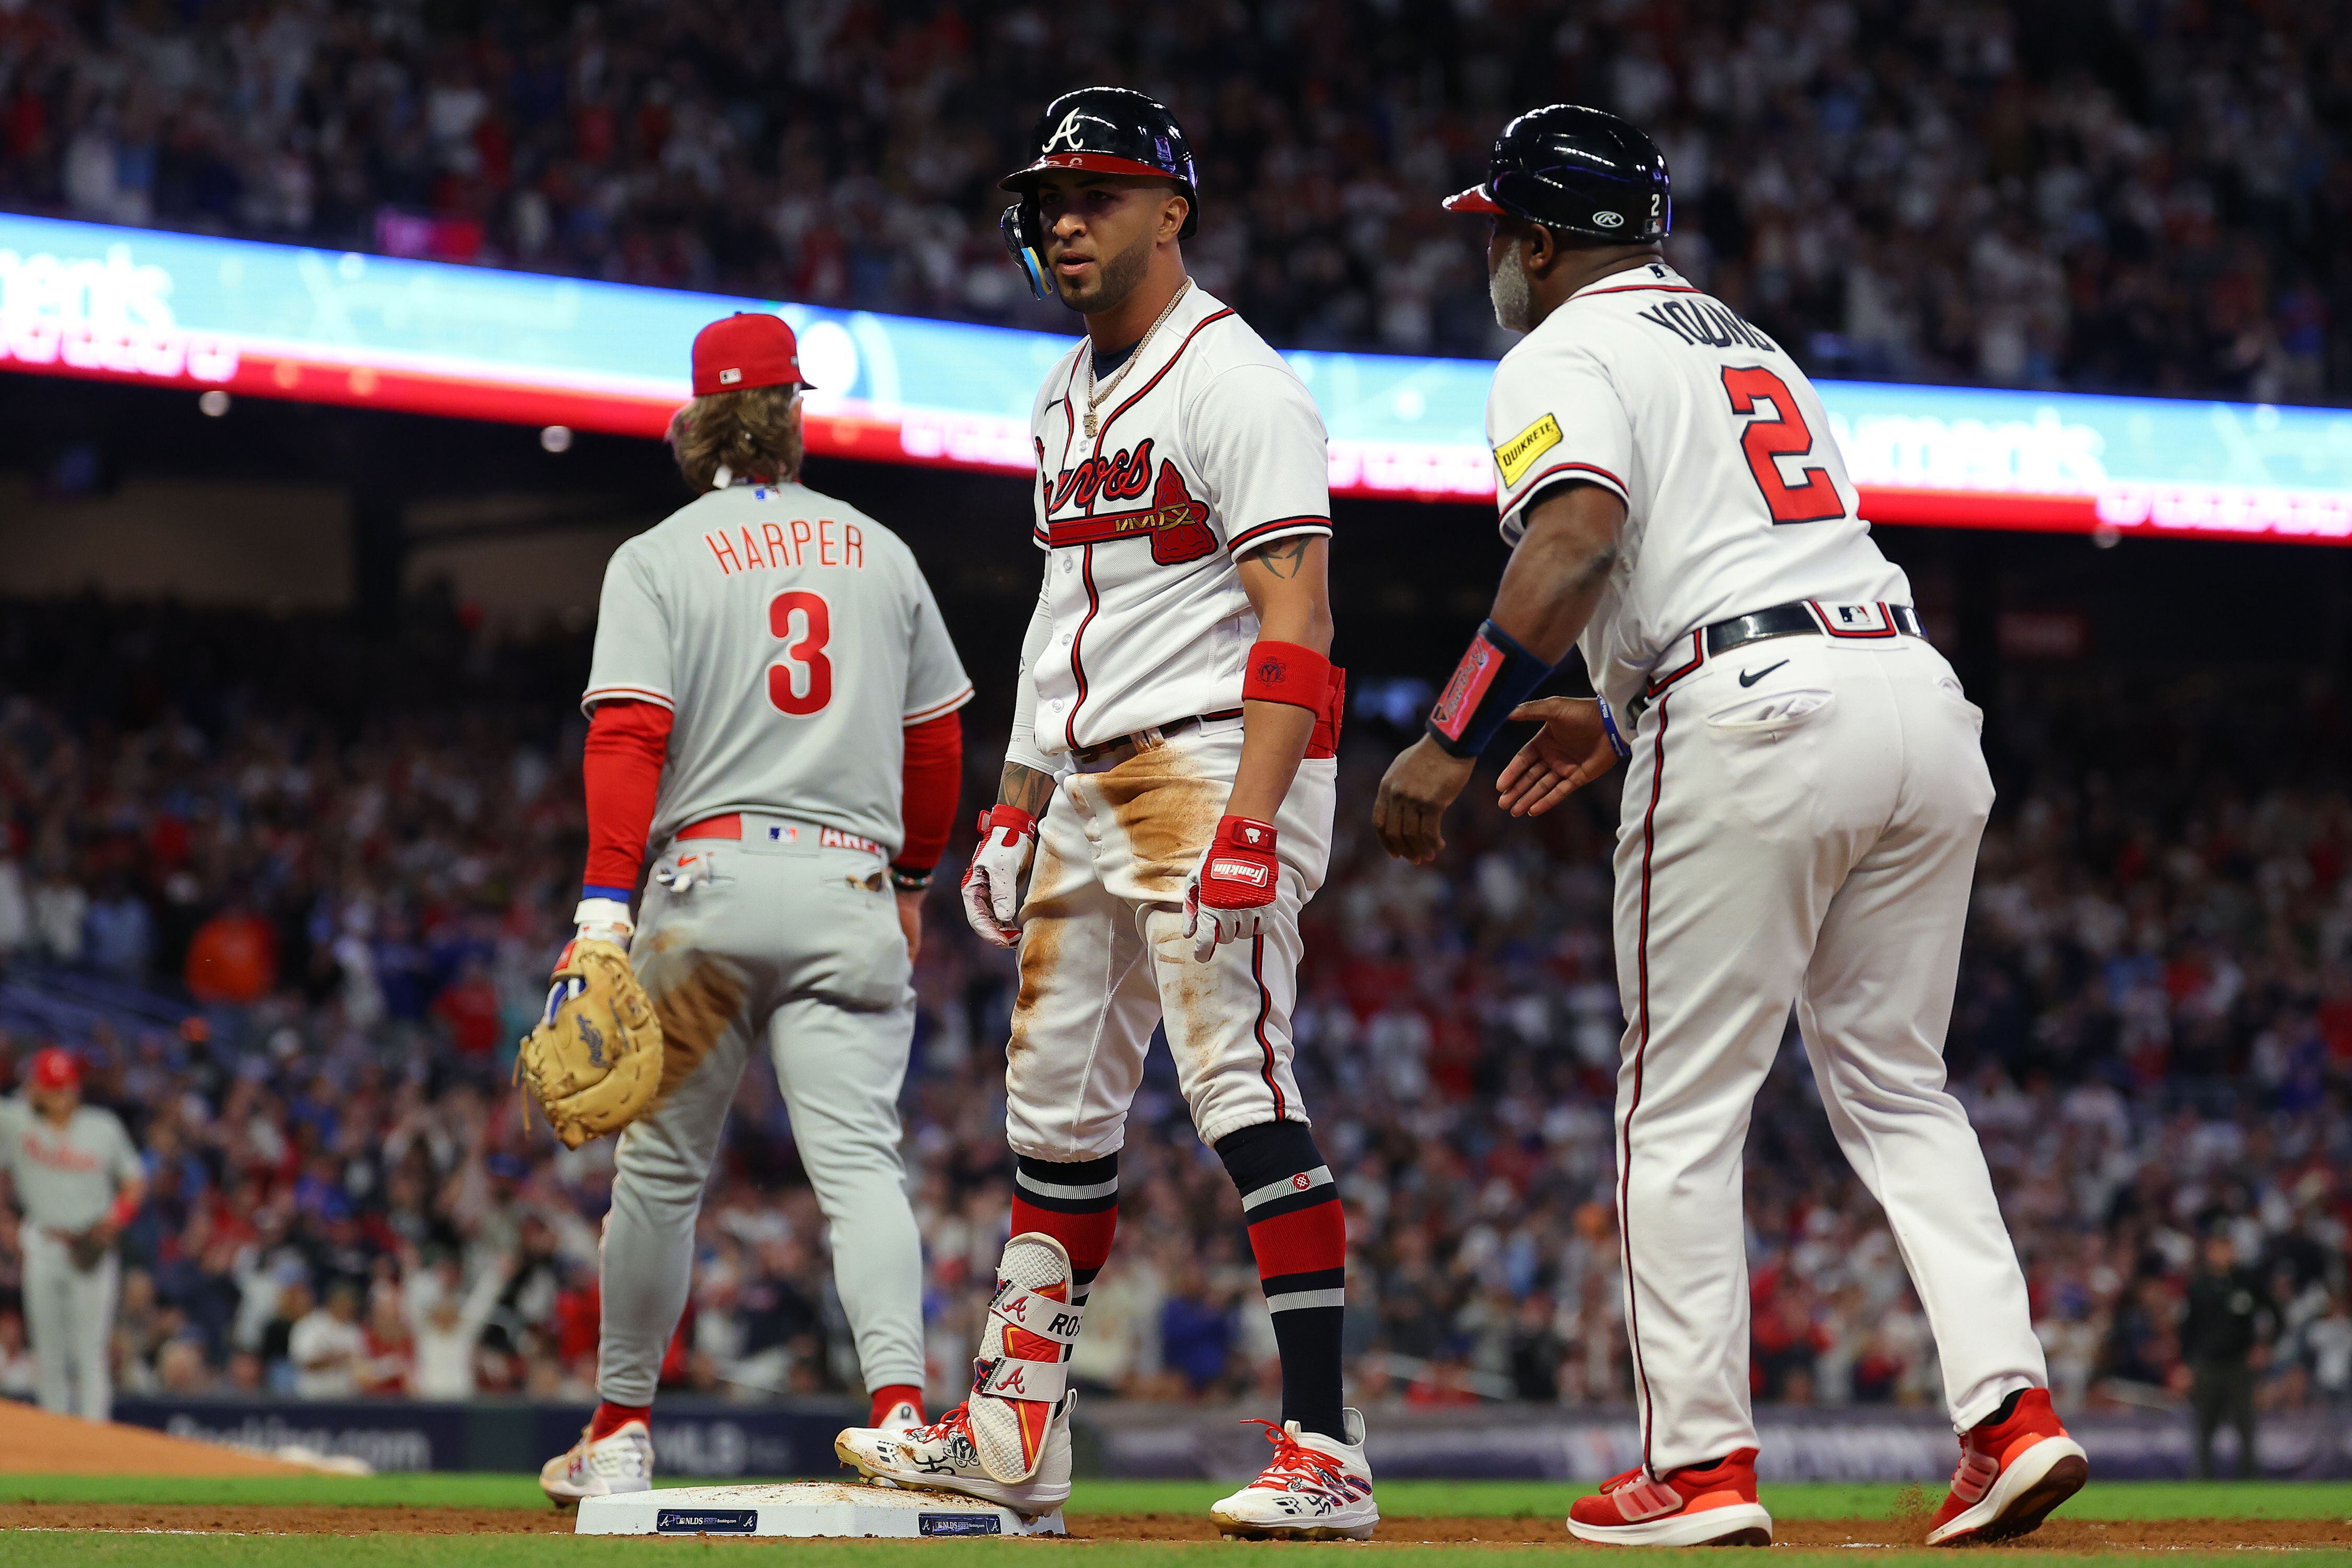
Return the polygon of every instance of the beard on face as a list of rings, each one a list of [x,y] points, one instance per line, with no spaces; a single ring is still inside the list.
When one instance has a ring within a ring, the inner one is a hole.
[[[1126,250],[1099,260],[1097,279],[1092,288],[1086,288],[1056,273],[1055,277],[1055,287],[1063,303],[1071,310],[1090,315],[1116,309],[1143,279],[1154,246],[1154,236],[1148,229]]]
[[[1497,324],[1506,331],[1528,331],[1531,306],[1530,289],[1522,263],[1524,239],[1512,238],[1498,258],[1489,282],[1490,300]]]

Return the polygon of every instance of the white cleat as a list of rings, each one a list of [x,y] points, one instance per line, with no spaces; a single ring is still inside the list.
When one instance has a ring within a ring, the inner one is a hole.
[[[975,1379],[970,1398],[932,1424],[898,1432],[885,1426],[845,1429],[835,1439],[836,1457],[866,1477],[904,1487],[944,1489],[995,1502],[1033,1519],[1057,1510],[1070,1494],[1070,1413],[1074,1396],[1067,1391],[1066,1361],[1079,1331],[1084,1309],[1070,1304],[1075,1280],[1067,1252],[1055,1237],[1034,1232],[1013,1237],[1005,1248],[974,1366]]]
[[[1051,1514],[1062,1507],[1071,1493],[1070,1400],[1066,1398],[1062,1407],[1051,1416],[1035,1468],[1030,1477],[1008,1482],[997,1479],[982,1463],[967,1405],[955,1406],[934,1424],[902,1431],[871,1428],[846,1428],[835,1438],[836,1458],[871,1480],[906,1489],[950,1491],[1006,1507],[1028,1519]]]
[[[655,1457],[647,1424],[633,1419],[601,1439],[591,1439],[586,1429],[572,1449],[549,1460],[539,1474],[542,1490],[558,1509],[576,1506],[583,1499],[641,1492],[651,1489]]]
[[[884,1433],[903,1434],[924,1425],[919,1410],[912,1401],[900,1401],[886,1412],[874,1429]]]
[[[1350,1407],[1342,1414],[1349,1441],[1301,1430],[1297,1423],[1259,1422],[1276,1448],[1276,1457],[1254,1481],[1212,1508],[1210,1516],[1225,1537],[1248,1539],[1370,1540],[1380,1520],[1364,1450],[1365,1424],[1360,1412]]]

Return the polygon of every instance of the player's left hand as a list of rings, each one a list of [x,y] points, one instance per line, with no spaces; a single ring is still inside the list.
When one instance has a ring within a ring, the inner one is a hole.
[[[1425,734],[1393,761],[1381,782],[1373,808],[1373,826],[1383,848],[1392,857],[1425,865],[1434,859],[1443,846],[1442,816],[1466,783],[1474,768],[1475,759],[1453,757]]]
[[[1575,791],[1611,771],[1620,760],[1605,729],[1598,702],[1589,700],[1549,698],[1523,703],[1509,715],[1515,721],[1537,721],[1543,726],[1505,766],[1497,781],[1499,803],[1515,816],[1540,816]]]
[[[1195,961],[1208,962],[1220,943],[1256,935],[1261,928],[1261,916],[1275,901],[1279,880],[1276,827],[1267,823],[1229,815],[1222,818],[1212,840],[1186,885],[1186,934],[1193,940]]]

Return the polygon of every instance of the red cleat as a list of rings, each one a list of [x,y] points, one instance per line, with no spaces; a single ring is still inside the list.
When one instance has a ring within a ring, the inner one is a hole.
[[[1639,1468],[1605,1481],[1598,1494],[1576,1500],[1567,1521],[1570,1534],[1585,1542],[1613,1544],[1666,1546],[1771,1544],[1771,1520],[1758,1500],[1754,1448],[1742,1448],[1712,1464],[1685,1467],[1653,1481]]]
[[[2021,1390],[2005,1418],[1981,1423],[1960,1437],[1961,1458],[1947,1498],[1932,1521],[1926,1543],[1935,1545],[1998,1542],[2026,1534],[2040,1527],[2046,1516],[2084,1487],[2089,1475],[2084,1449],[2069,1436],[2053,1411],[2046,1389]]]

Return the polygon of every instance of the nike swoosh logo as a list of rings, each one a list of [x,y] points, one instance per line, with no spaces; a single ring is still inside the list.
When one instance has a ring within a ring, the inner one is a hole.
[[[1784,659],[1754,673],[1742,671],[1738,678],[1741,687],[1746,688],[1751,687],[1764,677],[1785,665],[1789,660]]]

